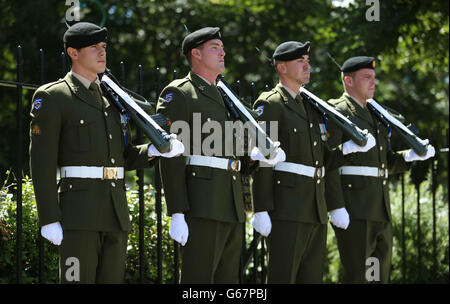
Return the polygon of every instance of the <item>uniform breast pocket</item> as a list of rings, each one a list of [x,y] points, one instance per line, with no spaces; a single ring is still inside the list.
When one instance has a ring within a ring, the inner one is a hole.
[[[67,145],[70,149],[74,151],[85,152],[92,150],[94,132],[95,130],[95,121],[89,121],[81,120],[76,122],[68,123],[67,128],[67,133],[63,134],[64,138],[62,139]]]
[[[302,141],[305,142],[304,137],[308,135],[306,131],[299,128],[294,127],[289,130],[289,155],[292,156],[297,156],[301,155],[302,151],[305,147],[301,147]]]

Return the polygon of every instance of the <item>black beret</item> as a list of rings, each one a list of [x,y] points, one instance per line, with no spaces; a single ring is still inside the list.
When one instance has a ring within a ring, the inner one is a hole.
[[[107,35],[107,28],[101,28],[94,24],[86,22],[80,22],[71,26],[65,33],[63,37],[63,40],[65,48],[72,47],[77,49],[85,47],[96,44],[100,42],[105,42]]]
[[[308,41],[303,44],[303,43],[295,41],[289,41],[281,44],[276,48],[274,53],[273,55],[273,59],[281,61],[290,61],[295,59],[302,58],[303,55],[307,55],[309,54],[310,46],[310,42]]]
[[[358,56],[356,57],[352,57],[346,60],[343,64],[341,68],[342,73],[343,72],[347,72],[347,73],[356,71],[360,69],[366,68],[373,69],[375,68],[375,58],[373,57],[362,56]]]
[[[189,51],[206,42],[210,40],[217,39],[221,39],[220,28],[218,27],[207,27],[200,29],[189,34],[185,37],[182,43],[182,52],[186,55]]]

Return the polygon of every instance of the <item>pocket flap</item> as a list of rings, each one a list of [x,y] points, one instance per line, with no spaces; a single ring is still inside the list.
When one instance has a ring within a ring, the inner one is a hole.
[[[84,191],[89,189],[89,180],[85,179],[63,178],[65,179],[62,179],[60,184],[59,187],[59,192],[62,193],[69,191]]]
[[[274,171],[274,181],[276,185],[280,186],[291,187],[295,187],[296,185],[296,181],[297,177],[295,174],[286,172],[280,172]]]
[[[211,179],[213,174],[213,168],[204,166],[189,166],[189,164],[186,168],[188,176],[199,178],[207,179]]]

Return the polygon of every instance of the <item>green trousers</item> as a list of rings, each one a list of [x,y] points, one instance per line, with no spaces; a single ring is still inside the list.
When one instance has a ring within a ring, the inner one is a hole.
[[[393,237],[392,226],[391,222],[376,222],[365,220],[351,220],[348,228],[344,230],[333,226],[337,240],[340,257],[344,271],[343,283],[355,283],[359,284],[368,283],[388,283],[391,265]]]
[[[84,284],[99,283],[123,283],[124,278],[126,255],[128,231],[108,232],[80,231],[69,230],[64,230],[62,243],[59,248],[60,256],[60,283],[80,283]]]
[[[318,224],[272,220],[272,230],[268,237],[268,250],[269,258],[267,283],[272,284],[285,283],[283,284],[306,283],[322,283],[323,269],[325,260],[326,248],[327,224]]]
[[[222,222],[206,219],[185,217],[189,230],[188,240],[185,246],[181,248],[182,257],[181,280],[181,284],[216,283],[229,284],[238,283],[239,275],[239,269],[243,237],[244,223],[232,223]]]

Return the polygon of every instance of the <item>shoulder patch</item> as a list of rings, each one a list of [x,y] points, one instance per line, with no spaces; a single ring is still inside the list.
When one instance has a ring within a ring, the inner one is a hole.
[[[172,93],[167,93],[164,98],[164,102],[169,103],[173,100],[173,93],[171,92]]]
[[[38,111],[42,106],[43,99],[42,97],[38,97],[33,100],[33,110]]]
[[[262,106],[257,107],[255,111],[259,117],[260,116],[264,113],[264,105],[260,105]]]

